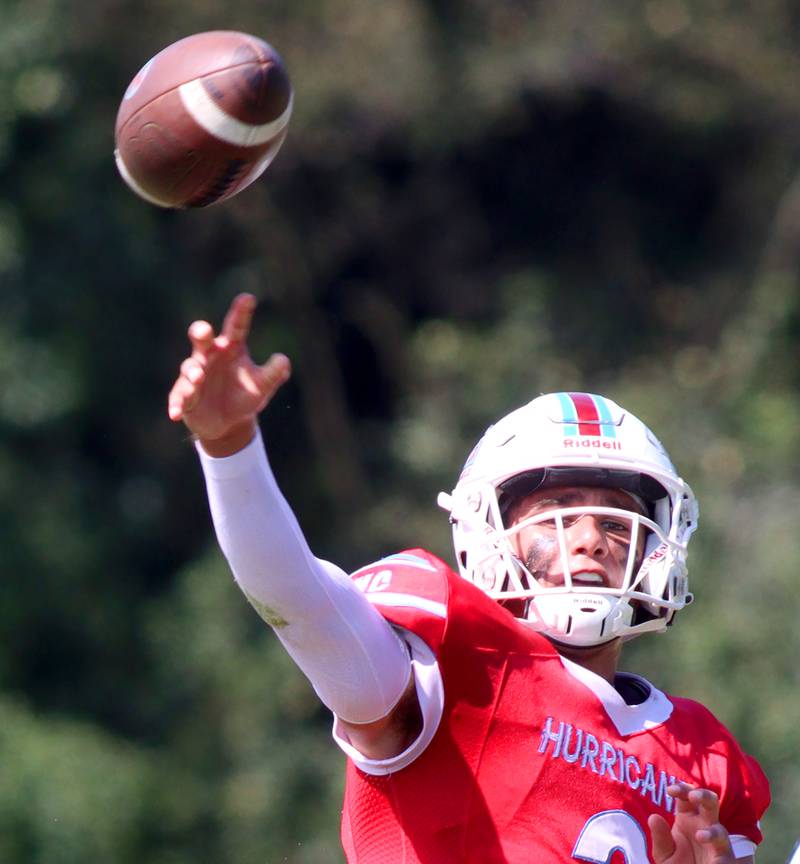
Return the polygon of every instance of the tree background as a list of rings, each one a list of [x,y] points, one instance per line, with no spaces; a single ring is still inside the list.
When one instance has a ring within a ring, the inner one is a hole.
[[[700,497],[702,517],[689,568],[697,600],[668,635],[631,643],[626,662],[670,691],[706,702],[764,764],[775,793],[758,861],[781,864],[800,833],[800,641],[797,624],[800,409],[798,274],[800,247],[800,13],[789,0],[560,0],[556,4],[513,0],[288,0],[212,3],[202,0],[0,0],[0,860],[7,864],[341,863],[337,834],[342,762],[311,689],[236,591],[212,539],[200,473],[185,432],[165,419],[165,396],[186,349],[185,328],[197,316],[218,322],[233,294],[250,289],[262,298],[253,334],[255,355],[286,351],[296,373],[262,423],[276,472],[317,553],[352,568],[402,546],[423,545],[450,560],[449,530],[435,493],[451,488],[466,453],[490,421],[542,391],[574,388],[605,393],[648,420]],[[282,52],[294,82],[296,103],[289,139],[263,179],[230,202],[197,212],[163,212],[136,199],[117,177],[112,156],[115,109],[128,82],[148,58],[175,39],[205,29],[240,29],[265,37]]]

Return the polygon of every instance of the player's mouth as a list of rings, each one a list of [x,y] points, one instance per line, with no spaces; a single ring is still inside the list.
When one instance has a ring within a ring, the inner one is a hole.
[[[607,583],[603,573],[595,572],[580,571],[572,575],[572,584],[577,586],[606,587]]]
[[[596,588],[609,587],[610,583],[607,577],[603,572],[597,571],[579,571],[571,575],[571,584],[573,588]],[[566,580],[562,574],[556,575],[537,574],[535,577],[540,584],[546,587],[560,588],[566,586]]]

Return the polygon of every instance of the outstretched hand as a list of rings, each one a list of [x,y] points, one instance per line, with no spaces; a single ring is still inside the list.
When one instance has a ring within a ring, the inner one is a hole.
[[[657,864],[732,864],[737,860],[734,856],[727,830],[719,823],[719,799],[715,793],[707,789],[696,788],[684,783],[676,783],[667,788],[669,793],[676,801],[675,818],[672,827],[659,815],[651,815],[648,821],[653,843],[653,857]]]
[[[257,301],[252,294],[240,294],[232,301],[219,334],[215,335],[213,327],[207,321],[195,321],[189,326],[188,334],[192,347],[192,354],[184,360],[168,398],[168,415],[172,421],[183,421],[211,456],[230,455],[245,446],[255,435],[256,419],[291,373],[290,362],[284,354],[273,354],[263,366],[254,363],[246,346]]]

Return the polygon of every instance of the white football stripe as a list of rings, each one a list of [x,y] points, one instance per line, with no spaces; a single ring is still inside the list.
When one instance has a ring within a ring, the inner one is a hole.
[[[293,102],[293,92],[284,112],[276,119],[266,124],[256,125],[245,123],[227,114],[212,99],[198,79],[179,86],[180,96],[187,111],[197,123],[211,135],[223,141],[238,146],[255,146],[268,142],[287,126],[292,112]]]
[[[446,618],[447,613],[446,604],[409,594],[377,591],[366,593],[367,599],[375,605],[381,605],[389,607],[406,607],[420,609],[441,618]]]

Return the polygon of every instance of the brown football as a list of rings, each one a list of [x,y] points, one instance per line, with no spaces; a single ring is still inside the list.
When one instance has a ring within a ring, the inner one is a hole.
[[[212,31],[195,34],[171,44],[147,62],[130,83],[122,99],[115,125],[115,157],[120,174],[133,191],[149,202],[167,208],[203,207],[233,196],[259,177],[275,157],[287,134],[293,101],[292,86],[282,59],[268,43],[252,35],[233,31]]]

